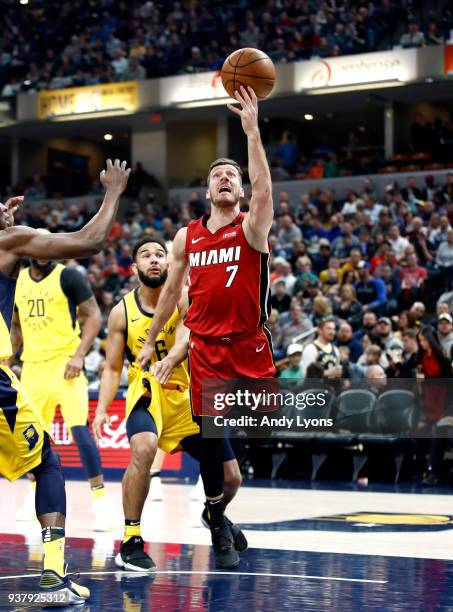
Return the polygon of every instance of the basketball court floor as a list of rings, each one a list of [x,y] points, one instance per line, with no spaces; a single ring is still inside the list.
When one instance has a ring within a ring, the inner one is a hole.
[[[241,524],[249,540],[250,548],[243,554],[240,568],[228,571],[215,570],[209,546],[209,533],[200,523],[201,503],[189,500],[190,485],[164,484],[164,501],[146,503],[142,532],[158,568],[154,576],[119,571],[113,561],[122,533],[121,491],[119,483],[106,483],[112,510],[106,518],[112,522],[113,531],[93,534],[90,495],[86,482],[68,481],[67,485],[68,499],[67,556],[71,572],[80,573],[80,581],[91,589],[90,603],[71,609],[139,612],[151,610],[217,611],[246,610],[306,610],[453,611],[453,497],[447,489],[425,492],[407,487],[339,485],[301,483],[299,488],[284,482],[272,488],[267,481],[243,487],[228,513],[233,520]],[[13,484],[0,479],[0,611],[41,610],[38,604],[15,603],[8,594],[31,593],[36,589],[41,559],[40,532],[38,522],[16,522],[14,516],[26,494],[26,482],[22,480]]]

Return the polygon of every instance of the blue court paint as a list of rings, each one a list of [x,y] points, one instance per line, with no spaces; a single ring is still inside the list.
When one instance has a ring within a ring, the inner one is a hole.
[[[242,555],[241,564],[237,571],[217,571],[213,568],[212,557],[208,547],[173,544],[150,544],[147,549],[157,563],[158,570],[153,576],[117,571],[111,553],[100,565],[93,557],[93,539],[67,538],[67,557],[71,571],[81,571],[80,582],[91,588],[90,612],[118,610],[146,611],[151,610],[169,610],[231,612],[231,609],[250,612],[257,610],[302,610],[306,611],[341,610],[401,610],[453,610],[453,562],[438,560],[262,549],[251,549]],[[36,588],[40,563],[36,550],[27,546],[22,536],[3,534],[0,538],[0,610],[12,610],[18,608],[8,604],[7,593],[28,592]],[[26,607],[27,611],[38,611],[39,607]]]

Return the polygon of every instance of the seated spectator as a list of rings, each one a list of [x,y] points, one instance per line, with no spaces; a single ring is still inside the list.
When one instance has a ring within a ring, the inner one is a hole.
[[[372,344],[365,349],[363,354],[358,358],[357,364],[365,368],[371,365],[380,365],[385,371],[388,367],[388,361],[386,357],[381,348],[377,345]]]
[[[381,278],[385,285],[386,295],[386,314],[392,315],[398,311],[398,303],[401,290],[401,284],[399,275],[399,271],[394,271],[389,264],[384,264],[379,267],[377,271],[379,277]]]
[[[275,290],[271,298],[271,304],[272,308],[278,310],[278,313],[286,312],[289,310],[291,303],[291,297],[286,291],[286,284],[284,280],[280,279],[276,281],[274,286]]]
[[[359,281],[354,286],[358,301],[362,304],[363,310],[372,310],[379,314],[382,312],[386,299],[385,283],[381,280],[383,279],[371,277],[367,262],[362,261],[359,265]]]
[[[402,342],[402,346],[395,340],[391,343],[387,355],[389,364],[386,373],[389,378],[415,378],[417,363],[418,365],[418,346],[416,338],[416,333],[409,329],[404,332]]]
[[[437,45],[442,45],[444,42],[444,38],[438,31],[438,26],[436,21],[433,19],[429,21],[429,22],[425,37],[425,41],[428,46]]]
[[[288,366],[279,373],[279,378],[296,379],[303,380],[303,372],[301,362],[303,347],[301,344],[294,343],[289,345],[287,349]]]
[[[313,299],[312,306],[312,322],[316,327],[320,322],[328,317],[331,317],[333,311],[332,309],[332,305],[329,299],[322,295],[318,295]]]
[[[447,240],[440,243],[436,257],[436,264],[442,275],[444,280],[444,290],[448,291],[453,283],[453,229],[450,229],[447,234]]]
[[[408,31],[401,36],[400,43],[403,48],[408,48],[419,47],[424,46],[425,42],[425,37],[423,33],[419,29],[419,25],[415,19],[411,19],[408,23]]]
[[[352,326],[356,328],[358,327],[362,317],[362,305],[357,299],[354,287],[350,284],[345,284],[341,286],[338,298],[334,302],[334,313],[339,319],[343,319],[349,322]]]
[[[279,218],[279,224],[280,228],[278,234],[278,243],[280,247],[286,250],[292,249],[292,245],[293,241],[300,241],[302,238],[302,233],[298,226],[294,222],[290,215],[285,215]]]
[[[439,342],[447,358],[453,361],[453,319],[451,315],[445,312],[439,315],[437,321],[437,327]]]
[[[392,225],[389,230],[388,235],[388,239],[390,246],[392,250],[395,254],[397,261],[401,260],[404,256],[405,250],[409,244],[408,239],[400,235],[400,231],[397,225]]]
[[[373,392],[377,396],[381,394],[385,390],[387,382],[387,377],[385,371],[383,367],[379,365],[371,365],[366,368],[365,375],[367,383],[367,388]]]
[[[340,236],[334,240],[331,246],[332,255],[341,259],[346,259],[349,255],[353,247],[359,247],[359,241],[357,237],[353,235],[352,227],[350,223],[343,223],[341,230],[341,236]]]
[[[402,293],[401,297],[403,306],[412,303],[422,295],[423,285],[428,275],[426,268],[418,265],[417,257],[415,253],[411,253],[407,258],[407,265],[401,269],[401,287]]]
[[[336,336],[336,340],[335,344],[340,349],[345,346],[349,348],[350,354],[350,358],[352,362],[356,362],[362,353],[363,349],[361,345],[358,341],[353,338],[353,331],[351,325],[344,321],[340,323],[338,331]]]
[[[294,340],[302,334],[313,329],[313,325],[310,319],[304,314],[301,306],[297,302],[292,304],[289,311],[290,319],[282,328],[282,348],[286,349]]]
[[[395,340],[392,328],[392,324],[389,317],[382,317],[378,319],[377,330],[377,338],[379,342],[380,346],[382,346],[385,351],[389,350],[391,345]]]

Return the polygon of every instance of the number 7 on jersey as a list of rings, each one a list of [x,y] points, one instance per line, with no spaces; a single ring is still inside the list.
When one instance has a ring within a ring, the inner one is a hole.
[[[231,273],[225,285],[226,289],[227,288],[231,286],[236,275],[238,270],[239,265],[232,265],[226,267],[226,272],[230,272]]]

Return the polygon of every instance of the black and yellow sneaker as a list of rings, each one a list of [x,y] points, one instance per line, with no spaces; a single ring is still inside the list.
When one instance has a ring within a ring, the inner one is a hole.
[[[42,593],[46,595],[45,600],[45,607],[59,607],[82,604],[89,598],[90,594],[89,589],[77,584],[70,579],[68,575],[61,576],[53,570],[47,569],[42,572],[39,585]]]
[[[133,536],[126,542],[121,542],[119,553],[116,555],[115,560],[116,565],[130,571],[145,572],[152,572],[156,570],[156,565],[152,559],[144,550],[144,539],[140,536]]]
[[[229,569],[237,567],[241,561],[234,545],[231,529],[224,519],[219,527],[212,527],[210,528],[213,547],[214,551],[215,565],[217,569]]]
[[[234,524],[225,514],[224,517],[226,523],[230,529],[232,534],[235,549],[239,552],[244,552],[248,547],[248,542],[244,534],[238,525]],[[210,522],[209,515],[206,503],[205,502],[205,507],[202,513],[201,517],[201,521],[204,527],[210,529]]]

